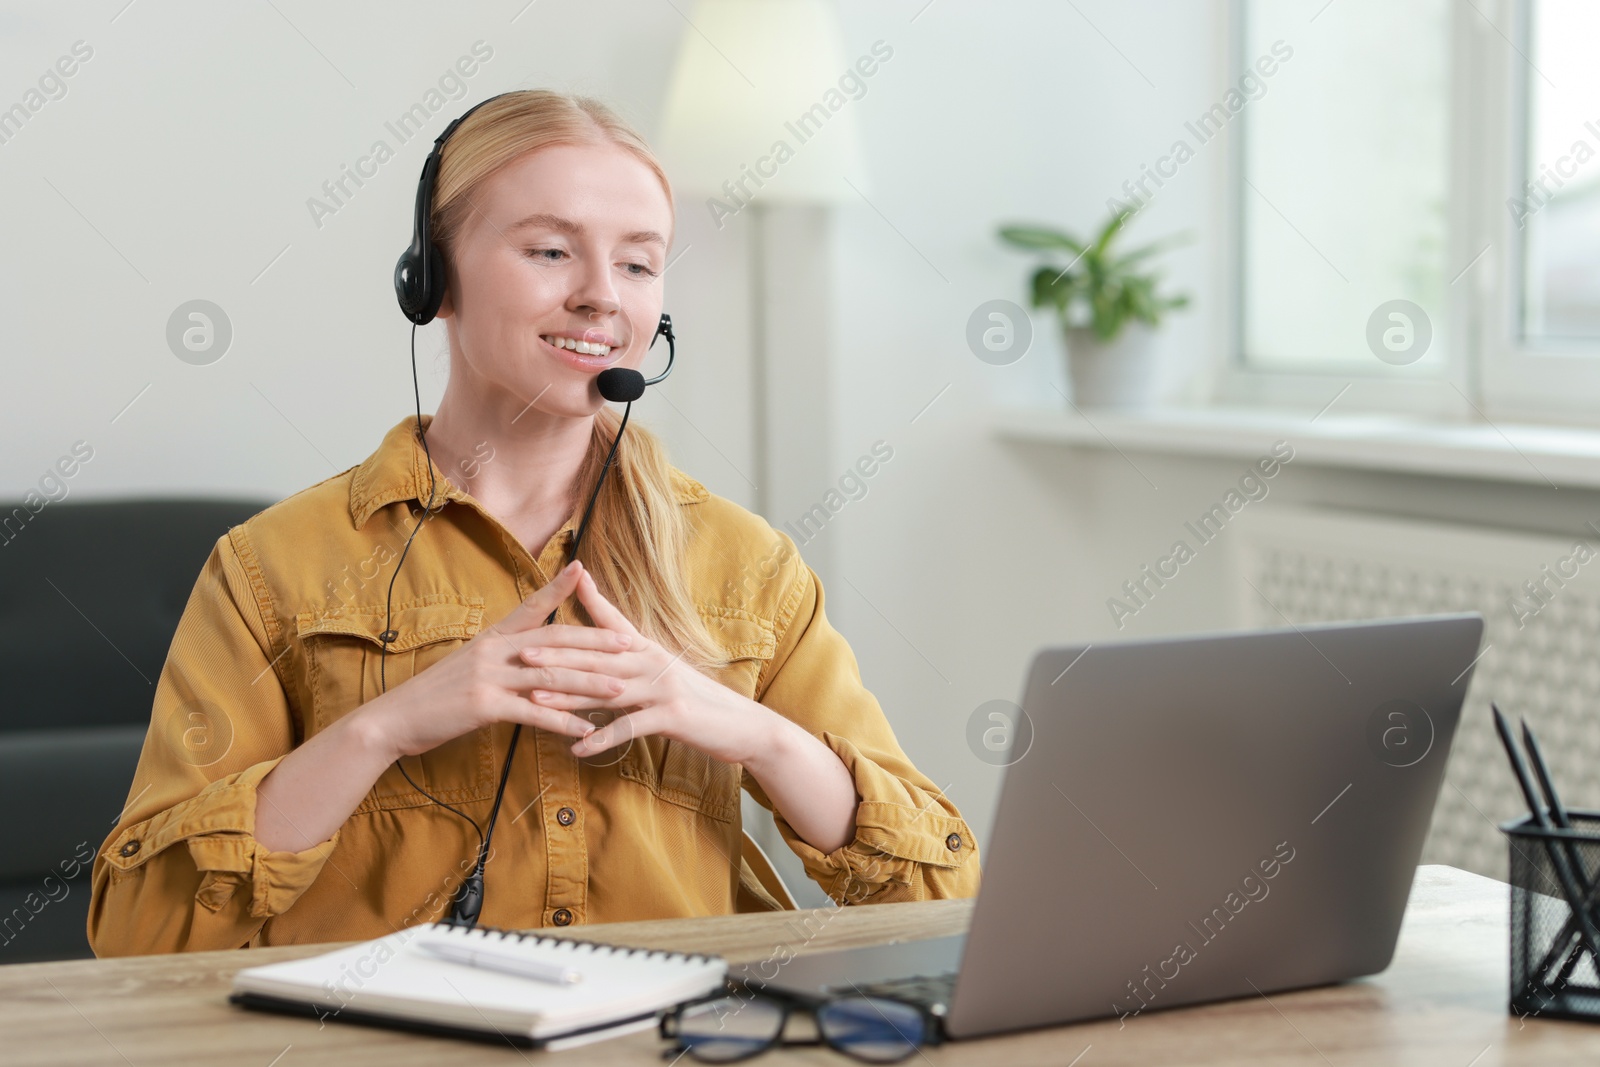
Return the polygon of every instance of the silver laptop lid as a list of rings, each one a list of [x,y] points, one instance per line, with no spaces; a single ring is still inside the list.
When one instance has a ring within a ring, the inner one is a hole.
[[[1483,618],[1469,614],[1050,649],[1034,657],[1022,705],[1032,724],[1031,746],[1007,773],[986,857],[984,878],[946,1025],[952,1036],[967,1036],[1320,984],[1380,971],[1388,965],[1481,639]]]

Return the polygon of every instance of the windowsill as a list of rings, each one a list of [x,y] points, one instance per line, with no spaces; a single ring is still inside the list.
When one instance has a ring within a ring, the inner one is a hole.
[[[1402,416],[1325,414],[1313,419],[1303,412],[1263,409],[1173,407],[1123,411],[1104,409],[1075,412],[1038,408],[999,408],[991,413],[993,433],[1003,439],[1056,443],[1076,447],[1256,459],[1281,439],[1295,448],[1295,463],[1571,487],[1600,488],[1600,430],[1530,425],[1431,422]]]

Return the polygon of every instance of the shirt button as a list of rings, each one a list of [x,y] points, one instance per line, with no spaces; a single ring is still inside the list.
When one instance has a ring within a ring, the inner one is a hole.
[[[573,917],[572,912],[568,909],[562,908],[555,911],[552,916],[553,923],[557,926],[566,926],[572,923]]]
[[[387,644],[396,641],[399,635],[397,630],[389,629],[382,632],[379,636],[382,643]]]
[[[124,857],[131,856],[138,852],[141,846],[141,842],[137,839],[131,839],[119,849],[119,854]]]
[[[562,827],[570,826],[576,821],[576,813],[569,807],[561,807],[557,813],[557,821]]]
[[[952,852],[960,850],[962,844],[962,840],[959,834],[955,833],[951,833],[945,840],[946,848]]]

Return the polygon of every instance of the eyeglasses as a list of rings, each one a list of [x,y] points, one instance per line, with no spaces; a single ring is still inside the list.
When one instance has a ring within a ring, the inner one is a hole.
[[[777,1046],[825,1046],[866,1063],[895,1063],[910,1057],[922,1045],[939,1043],[939,1031],[934,1017],[919,1005],[877,996],[849,995],[811,1002],[764,992],[741,991],[680,1005],[661,1018],[660,1035],[676,1043],[663,1054],[669,1057],[686,1053],[702,1063],[729,1063],[748,1059]],[[817,1037],[787,1039],[785,1032],[790,1016],[798,1011],[814,1018]]]

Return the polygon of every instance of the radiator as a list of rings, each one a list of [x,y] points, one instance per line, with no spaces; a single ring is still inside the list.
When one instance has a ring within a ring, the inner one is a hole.
[[[1591,529],[1577,552],[1578,540],[1316,509],[1264,507],[1231,529],[1235,568],[1256,587],[1240,580],[1240,615],[1251,627],[1296,624],[1472,610],[1482,613],[1487,629],[1421,862],[1446,864],[1505,880],[1508,848],[1497,824],[1527,812],[1493,728],[1488,704],[1492,698],[1515,726],[1518,715],[1528,717],[1569,807],[1600,807],[1595,781],[1600,749],[1600,532]]]

